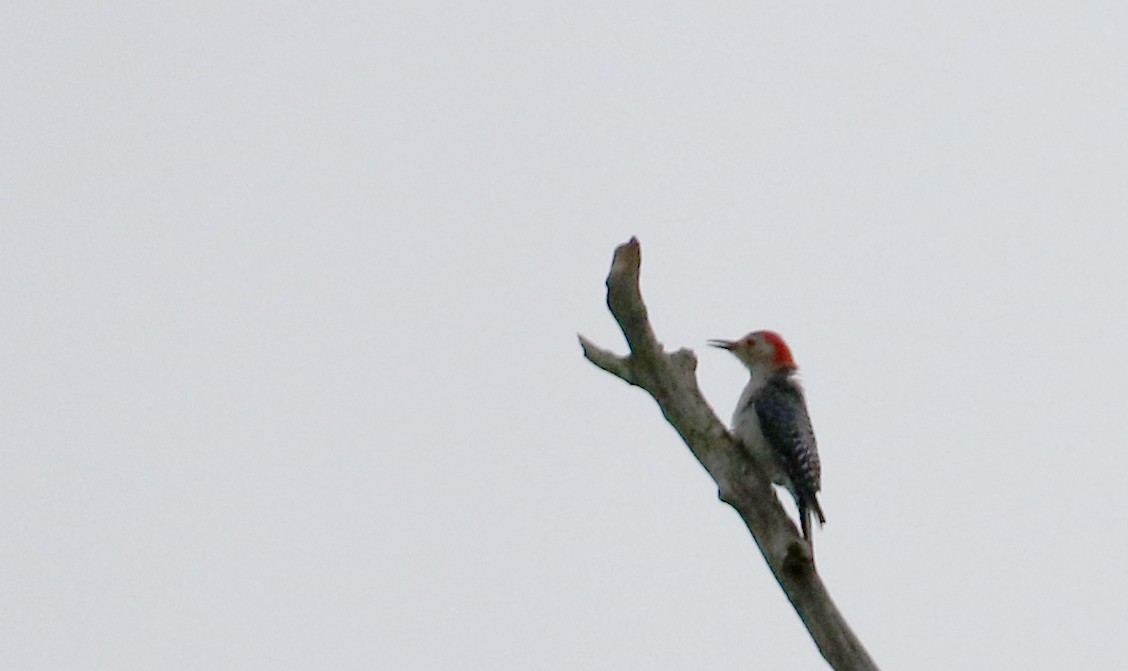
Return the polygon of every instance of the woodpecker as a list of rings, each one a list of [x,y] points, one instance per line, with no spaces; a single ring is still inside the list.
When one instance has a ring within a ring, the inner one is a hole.
[[[795,377],[797,367],[787,344],[777,333],[770,331],[755,331],[736,341],[710,340],[709,345],[729,351],[748,368],[751,376],[740,397],[732,419],[733,433],[773,483],[787,489],[796,501],[803,537],[811,543],[810,519],[813,512],[821,526],[826,519],[816,496],[820,488],[821,471],[815,438],[802,389]]]

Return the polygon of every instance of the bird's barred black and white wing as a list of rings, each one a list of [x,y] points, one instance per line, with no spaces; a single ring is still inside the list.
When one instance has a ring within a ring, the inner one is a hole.
[[[810,514],[816,515],[820,523],[825,523],[825,517],[816,496],[821,486],[821,469],[815,437],[802,392],[797,382],[788,375],[781,374],[772,377],[755,399],[754,403],[761,430],[781,471],[786,474],[790,482],[784,483],[795,499],[804,537],[810,542]]]

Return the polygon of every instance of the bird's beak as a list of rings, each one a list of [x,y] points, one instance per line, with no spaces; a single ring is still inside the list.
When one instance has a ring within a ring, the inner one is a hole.
[[[714,339],[707,341],[707,344],[711,346],[727,350],[731,350],[735,343],[731,341]]]

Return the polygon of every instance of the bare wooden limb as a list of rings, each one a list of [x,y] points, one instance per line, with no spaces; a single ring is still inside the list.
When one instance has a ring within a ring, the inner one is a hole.
[[[580,335],[584,356],[599,368],[647,391],[657,402],[663,414],[716,483],[721,500],[733,507],[744,521],[771,570],[825,659],[837,671],[870,671],[878,669],[833,602],[817,572],[811,550],[781,506],[765,476],[743,452],[701,394],[695,377],[696,357],[688,348],[667,354],[653,332],[639,287],[640,243],[634,238],[616,248],[607,281],[607,304],[627,340],[631,353],[624,357],[601,348]]]
[[[630,370],[629,359],[625,357],[621,357],[608,350],[598,347],[582,336],[578,336],[585,357],[599,368],[618,377],[631,384],[635,384]]]

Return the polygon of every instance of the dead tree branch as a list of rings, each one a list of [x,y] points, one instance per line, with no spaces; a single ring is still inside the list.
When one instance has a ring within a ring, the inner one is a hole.
[[[716,483],[720,499],[734,508],[744,521],[768,565],[825,659],[837,671],[866,671],[878,669],[833,602],[817,572],[811,550],[781,506],[766,478],[737,446],[731,435],[704,399],[695,378],[696,358],[692,351],[684,348],[667,354],[653,332],[639,288],[640,246],[635,237],[616,248],[607,281],[607,305],[629,344],[630,355],[621,357],[579,336],[585,358],[598,367],[649,393],[657,402],[663,414]]]

